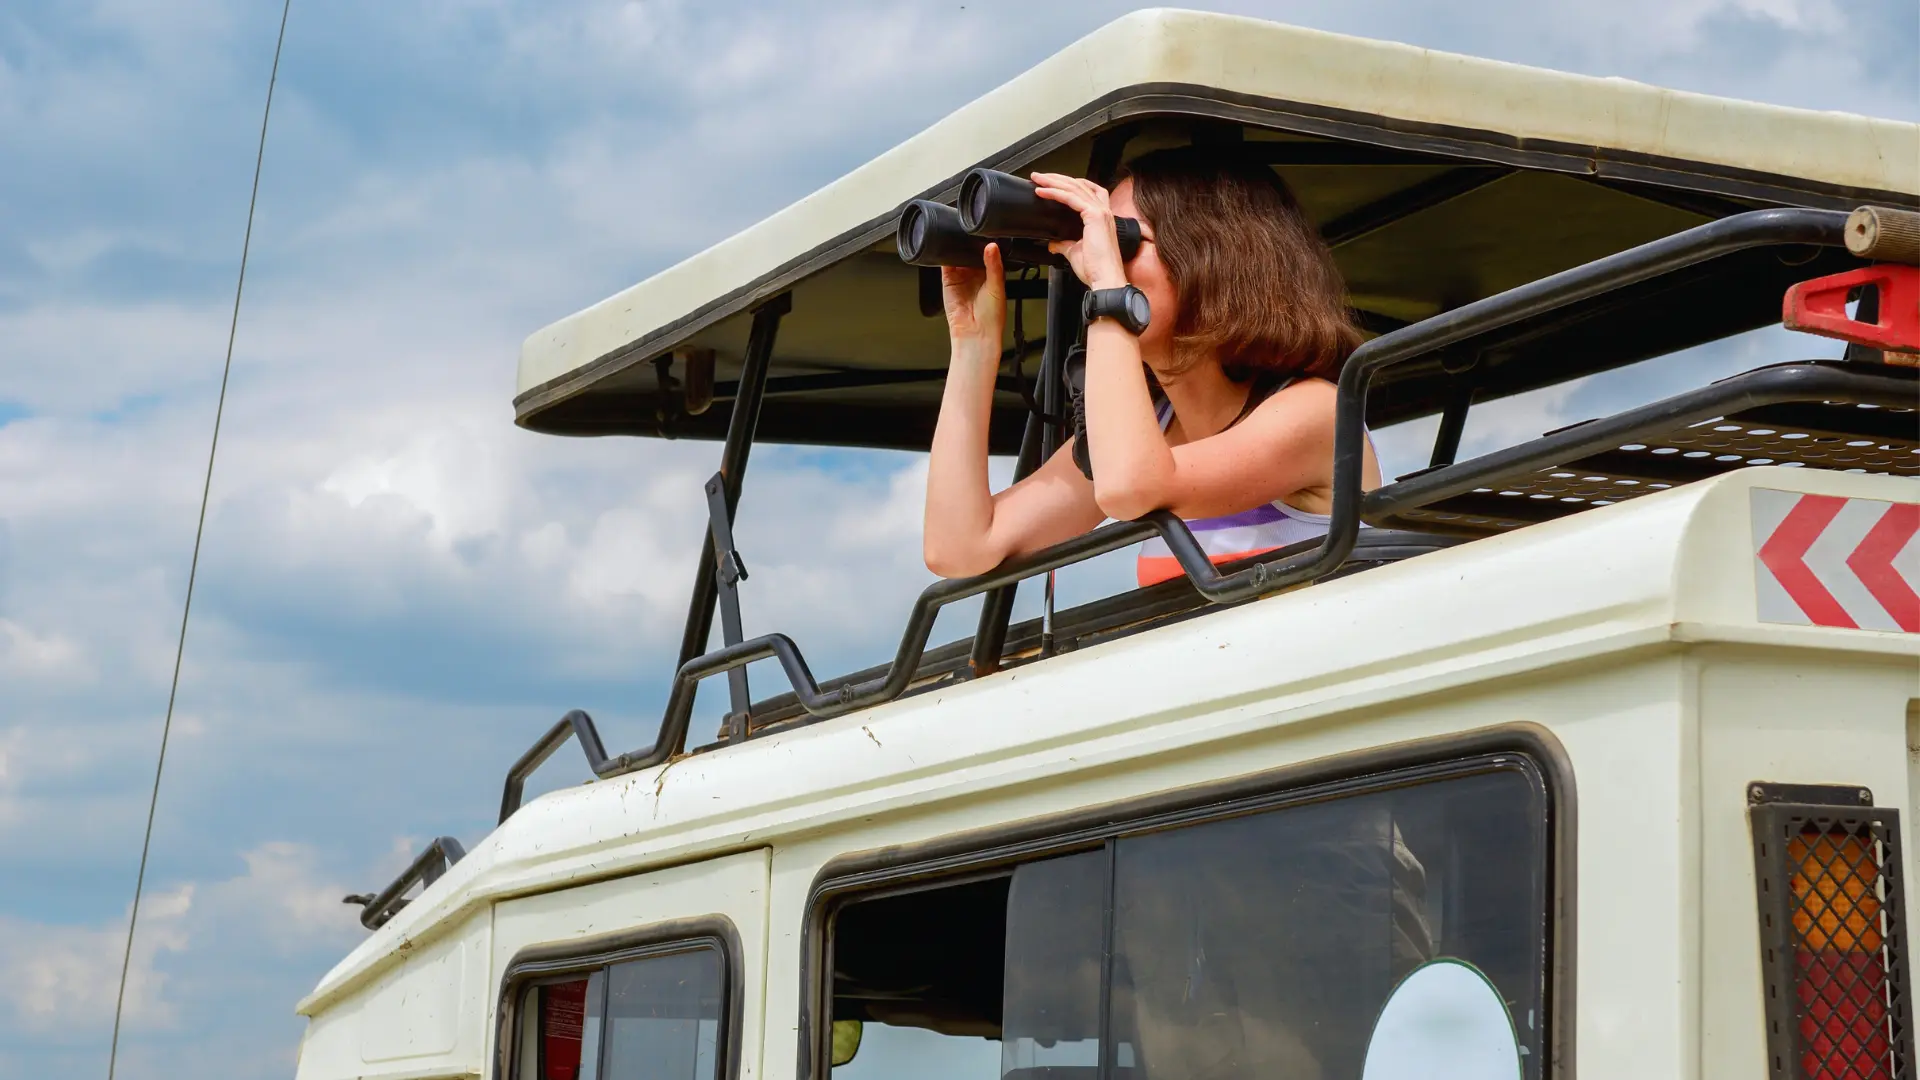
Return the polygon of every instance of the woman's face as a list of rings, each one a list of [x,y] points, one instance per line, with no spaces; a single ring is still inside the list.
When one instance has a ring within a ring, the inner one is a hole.
[[[1123,180],[1111,193],[1110,206],[1116,216],[1134,218],[1140,221],[1144,239],[1138,251],[1125,267],[1128,280],[1146,295],[1151,309],[1150,325],[1140,338],[1143,349],[1156,350],[1167,346],[1177,315],[1177,294],[1172,280],[1159,256],[1154,227],[1142,214],[1134,200],[1134,180],[1130,177]]]

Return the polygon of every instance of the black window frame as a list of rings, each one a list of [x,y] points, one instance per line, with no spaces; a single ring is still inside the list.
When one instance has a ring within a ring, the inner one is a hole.
[[[1103,848],[1111,840],[1289,807],[1491,772],[1517,771],[1535,780],[1545,816],[1546,880],[1543,973],[1546,1062],[1542,1075],[1550,1080],[1574,1080],[1576,798],[1571,761],[1555,736],[1539,724],[1515,723],[1345,754],[1249,775],[921,842],[840,856],[822,866],[809,892],[802,931],[796,1076],[801,1080],[829,1080],[827,1027],[831,1014],[831,932],[833,919],[843,907],[856,901],[938,888],[1005,874],[1021,863]]]
[[[713,949],[720,958],[722,1008],[717,1043],[719,1057],[715,1075],[722,1080],[738,1080],[741,1069],[741,1046],[744,1020],[745,984],[741,938],[732,921],[721,914],[669,921],[566,942],[528,946],[512,957],[502,975],[496,1011],[493,1080],[516,1080],[514,1070],[518,1065],[520,1006],[527,989],[586,976],[618,963]]]

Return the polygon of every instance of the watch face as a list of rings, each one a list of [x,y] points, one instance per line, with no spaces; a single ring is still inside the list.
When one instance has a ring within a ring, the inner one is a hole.
[[[1151,317],[1151,308],[1147,296],[1136,287],[1128,286],[1123,294],[1130,322],[1137,328],[1136,333],[1148,327]]]

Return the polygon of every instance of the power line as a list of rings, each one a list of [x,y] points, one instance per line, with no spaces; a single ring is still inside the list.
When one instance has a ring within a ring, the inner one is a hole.
[[[232,360],[263,162],[269,117],[291,2],[284,0],[264,108],[228,339],[201,498],[172,676],[144,834],[115,1006],[107,1080],[113,1080],[117,1065],[117,1052],[131,959],[167,748],[178,689],[192,601]]]

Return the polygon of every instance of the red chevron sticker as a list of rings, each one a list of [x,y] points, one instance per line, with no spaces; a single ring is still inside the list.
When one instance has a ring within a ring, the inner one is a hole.
[[[1920,577],[1920,504],[1754,489],[1752,506],[1758,615],[1762,621],[1859,629],[1920,633],[1920,595],[1914,588]]]
[[[1920,504],[1892,504],[1846,562],[1867,589],[1906,633],[1920,633],[1920,596],[1901,574],[1894,561],[1920,530]]]
[[[1802,497],[1759,551],[1758,556],[1802,611],[1817,625],[1857,628],[1856,624],[1804,561],[1807,552],[1848,501],[1837,497],[1807,495]]]

